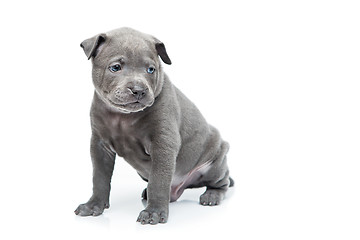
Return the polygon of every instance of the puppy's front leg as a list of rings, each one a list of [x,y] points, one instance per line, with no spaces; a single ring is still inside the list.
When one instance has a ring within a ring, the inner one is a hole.
[[[147,206],[140,214],[137,220],[143,224],[149,224],[166,223],[168,218],[170,197],[170,190],[172,178],[175,168],[176,159],[180,146],[180,136],[177,134],[162,136],[153,140],[151,151],[152,166],[147,189]]]
[[[102,214],[105,208],[109,208],[109,202],[110,184],[113,171],[114,167],[115,158],[116,154],[112,151],[103,142],[100,138],[93,134],[91,141],[91,155],[93,167],[93,192],[92,196],[87,203],[81,204],[79,206],[75,211],[75,215],[86,216],[92,215],[95,216]]]

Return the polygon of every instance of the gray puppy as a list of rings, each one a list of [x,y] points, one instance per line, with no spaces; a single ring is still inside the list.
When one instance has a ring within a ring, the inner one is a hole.
[[[99,34],[82,42],[81,45],[88,59],[92,59],[92,76],[95,89],[91,111],[92,136],[91,141],[91,155],[93,167],[93,195],[87,203],[79,205],[75,212],[79,216],[100,215],[109,205],[110,185],[116,154],[126,160],[148,184],[141,196],[147,200],[147,206],[140,214],[137,220],[143,224],[165,223],[168,218],[169,202],[177,200],[186,188],[207,187],[205,193],[200,196],[200,204],[212,206],[220,204],[229,186],[233,186],[233,181],[229,176],[229,172],[226,161],[226,157],[229,147],[228,143],[222,140],[218,131],[207,123],[195,105],[189,100],[172,84],[163,70],[158,55],[166,65],[172,63],[162,42],[151,36],[128,28],[120,28],[104,34]]]

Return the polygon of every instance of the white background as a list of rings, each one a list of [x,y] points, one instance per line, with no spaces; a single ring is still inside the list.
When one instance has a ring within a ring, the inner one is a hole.
[[[360,233],[360,148],[360,70],[360,10],[358,1],[177,1],[89,1],[2,1],[0,5],[1,42],[0,61],[0,115],[1,151],[0,173],[1,239],[7,239],[145,239],[360,239]],[[146,185],[122,159],[117,159],[112,185],[111,206],[102,216],[82,218],[72,213],[79,204],[87,201],[91,194],[91,164],[89,150],[90,133],[89,111],[93,90],[91,79],[91,62],[87,60],[79,45],[85,38],[123,26],[128,26],[153,35],[164,42],[174,65],[164,67],[172,81],[197,105],[209,122],[220,130],[224,139],[231,143],[228,161],[236,186],[230,190],[222,206],[205,207],[198,205],[198,197],[205,189],[189,190],[175,203],[170,204],[170,215],[168,224],[153,226],[143,226],[135,222],[139,212],[144,208],[139,196]]]

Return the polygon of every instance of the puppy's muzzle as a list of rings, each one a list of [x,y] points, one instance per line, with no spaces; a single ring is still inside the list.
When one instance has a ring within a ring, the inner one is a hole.
[[[117,87],[113,93],[114,100],[117,102],[126,103],[136,102],[140,102],[145,101],[149,94],[149,88],[146,86],[142,84],[136,84],[132,85],[128,85],[124,87]]]
[[[134,96],[138,101],[144,98],[148,93],[148,88],[142,86],[136,85],[127,88],[129,91],[132,96],[133,94],[133,98]]]

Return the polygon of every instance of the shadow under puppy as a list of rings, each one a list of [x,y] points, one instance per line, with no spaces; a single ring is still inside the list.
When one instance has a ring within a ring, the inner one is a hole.
[[[152,36],[127,28],[120,28],[104,34],[99,34],[82,42],[81,45],[88,59],[92,59],[92,76],[95,89],[90,113],[92,130],[91,145],[91,155],[93,167],[93,194],[87,203],[79,205],[75,213],[82,216],[99,215],[109,206],[110,185],[116,154],[126,160],[148,184],[147,188],[143,192],[142,197],[147,200],[147,206],[140,214],[137,220],[143,224],[165,223],[168,218],[169,202],[177,200],[186,188],[207,187],[205,193],[200,196],[200,204],[212,206],[220,204],[229,186],[233,186],[233,181],[230,177],[226,157],[229,147],[228,143],[222,140],[219,133],[215,128],[208,124],[194,104],[188,99],[173,85],[162,69],[159,56],[165,64],[172,64],[166,50],[164,44]]]

